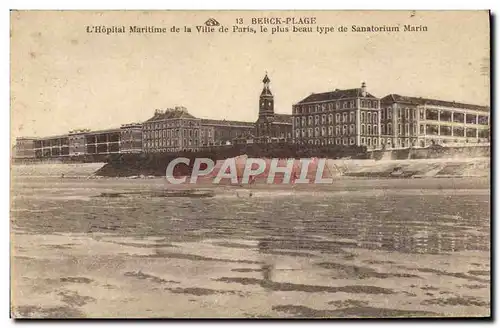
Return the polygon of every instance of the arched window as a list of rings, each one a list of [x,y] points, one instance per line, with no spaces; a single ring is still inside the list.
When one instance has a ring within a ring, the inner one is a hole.
[[[365,121],[365,112],[361,112],[361,122],[364,123]]]
[[[349,133],[351,134],[355,134],[355,128],[354,124],[351,124],[349,128]]]
[[[373,134],[378,134],[378,126],[377,125],[373,125]]]
[[[361,124],[361,134],[363,134],[364,136],[365,132],[365,124]]]
[[[369,124],[367,126],[367,134],[370,135],[372,134],[372,126],[373,125]]]
[[[389,123],[387,125],[387,134],[390,135],[393,133],[392,130],[392,125],[393,124]]]
[[[328,123],[331,124],[333,123],[333,114],[329,114],[328,119]]]
[[[347,125],[343,125],[343,127],[342,131],[343,135],[347,134]]]

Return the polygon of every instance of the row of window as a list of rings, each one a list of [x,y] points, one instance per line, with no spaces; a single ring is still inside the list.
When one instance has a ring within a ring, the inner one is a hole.
[[[180,145],[179,140],[175,139],[159,139],[161,140],[148,141],[143,144],[147,148],[151,148],[156,147],[154,148],[163,147],[176,147]],[[186,146],[194,146],[199,144],[199,143],[198,139],[184,139],[183,141],[183,145]]]
[[[310,113],[330,111],[336,109],[344,109],[357,108],[355,99],[348,101],[339,101],[319,104],[311,105],[296,105],[294,108],[294,113],[299,114],[306,114]],[[378,100],[360,100],[360,108],[378,108]]]
[[[339,125],[335,126],[335,135],[334,132],[334,127],[329,125],[328,130],[324,126],[320,128],[315,126],[314,131],[311,127],[306,130],[305,128],[295,130],[295,138],[303,138],[307,137],[309,138],[322,136],[345,135],[351,135],[356,134],[356,129],[354,124],[348,125],[350,126],[345,125],[341,126]],[[361,124],[361,135],[366,135],[364,134],[373,135],[371,134],[378,135],[378,125],[374,124],[370,125]]]
[[[295,123],[296,127],[310,125],[319,125],[321,118],[321,124],[334,124],[334,117],[333,113],[328,115],[324,114],[322,115],[295,117]],[[345,112],[341,114],[337,113],[335,116],[335,122],[340,123],[342,118],[342,123],[352,122],[356,122],[356,116],[355,112]],[[378,116],[376,112],[369,112],[361,111],[360,121],[363,123],[378,123]]]
[[[196,122],[184,120],[178,120],[176,121],[158,122],[156,123],[144,124],[144,130],[164,129],[168,127],[179,127],[183,126],[190,127],[198,127],[200,126],[200,122]]]
[[[163,130],[147,131],[143,132],[143,139],[166,138],[176,138],[181,136],[180,129],[173,130],[167,129],[169,130]],[[193,129],[187,130],[183,129],[182,132],[182,137],[193,137],[198,138],[198,131],[200,131],[200,136],[204,138],[204,130]],[[210,139],[212,136],[212,131],[208,129],[207,135]]]

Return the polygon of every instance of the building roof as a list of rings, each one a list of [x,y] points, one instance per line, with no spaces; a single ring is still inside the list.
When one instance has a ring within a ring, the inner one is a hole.
[[[307,97],[297,103],[298,104],[326,101],[333,100],[338,100],[342,99],[349,98],[363,97],[361,88],[356,88],[354,89],[347,89],[343,90],[337,89],[333,91],[321,93],[313,93]],[[365,98],[372,98],[376,99],[377,98],[368,92],[366,92]]]
[[[178,107],[174,109],[168,109],[164,111],[157,110],[154,115],[154,116],[147,120],[146,122],[156,121],[160,120],[171,119],[196,119],[196,117],[195,117],[188,112],[185,108],[180,108]]]
[[[274,122],[279,123],[287,123],[292,124],[293,120],[293,115],[289,114],[274,114]]]
[[[468,109],[488,112],[490,111],[489,107],[485,106],[476,105],[457,102],[451,101],[445,101],[436,99],[432,99],[419,97],[403,96],[396,94],[389,94],[381,99],[381,102],[386,103],[391,103],[395,102],[402,103],[406,103],[416,105],[430,105],[446,107],[451,107],[464,109]]]
[[[205,125],[211,125],[230,126],[237,126],[254,127],[255,123],[254,122],[236,121],[225,120],[205,119],[201,119],[201,123]]]

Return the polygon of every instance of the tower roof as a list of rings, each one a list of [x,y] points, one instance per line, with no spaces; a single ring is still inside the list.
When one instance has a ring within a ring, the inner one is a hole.
[[[262,82],[264,83],[264,85],[263,89],[261,93],[261,96],[272,96],[272,94],[269,87],[270,80],[266,71],[266,74]]]
[[[269,77],[268,76],[266,71],[266,74],[262,82],[265,84],[269,83],[270,81]]]

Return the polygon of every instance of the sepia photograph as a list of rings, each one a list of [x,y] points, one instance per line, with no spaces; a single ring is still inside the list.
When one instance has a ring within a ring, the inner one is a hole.
[[[487,10],[247,10],[10,10],[10,317],[14,319],[171,319],[178,318],[309,319],[491,318],[491,74],[491,13]]]

